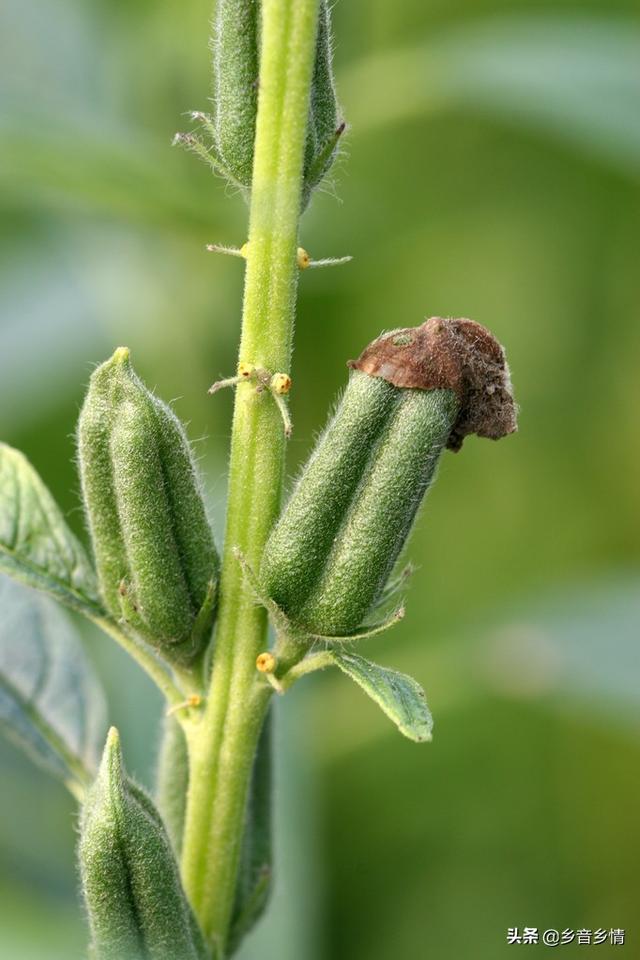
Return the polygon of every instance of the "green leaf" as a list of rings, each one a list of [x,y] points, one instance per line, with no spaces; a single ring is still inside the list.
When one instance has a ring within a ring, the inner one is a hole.
[[[90,781],[99,761],[106,723],[106,709],[101,687],[85,656],[82,646],[66,615],[49,598],[35,594],[0,574],[0,727],[39,764],[61,779],[78,795],[78,788]]]
[[[426,701],[424,691],[416,681],[408,675],[380,666],[352,653],[339,651],[334,649],[331,653],[333,660],[340,670],[356,682],[396,725],[402,734],[416,742],[431,741],[433,722]]]
[[[271,714],[266,719],[258,746],[251,783],[235,906],[229,940],[229,952],[233,953],[242,939],[252,928],[261,916],[267,906],[272,884],[272,779]]]
[[[61,511],[37,473],[22,453],[0,442],[0,572],[5,573],[29,586],[45,591],[70,607],[91,616],[102,613],[93,569],[84,548],[68,527]]]

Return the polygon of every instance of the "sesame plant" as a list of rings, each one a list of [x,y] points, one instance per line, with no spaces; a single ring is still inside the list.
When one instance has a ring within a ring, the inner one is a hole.
[[[212,386],[235,388],[224,547],[219,555],[205,507],[201,482],[184,428],[171,409],[136,376],[128,349],[121,347],[92,373],[77,429],[77,458],[90,550],[79,542],[39,476],[20,452],[0,446],[0,571],[41,593],[29,593],[1,578],[0,719],[8,732],[67,786],[79,803],[79,868],[94,960],[189,960],[230,957],[266,907],[271,881],[269,709],[304,675],[333,666],[360,686],[410,740],[429,741],[432,723],[423,692],[416,680],[363,658],[360,649],[367,636],[389,629],[401,618],[409,570],[398,565],[409,531],[445,448],[457,451],[469,433],[496,439],[515,430],[515,411],[503,349],[486,329],[469,320],[436,318],[381,334],[352,362],[344,392],[281,510],[286,443],[293,427],[287,410],[297,285],[306,268],[343,261],[313,261],[299,243],[300,219],[337,155],[345,126],[337,101],[332,70],[330,15],[327,0],[217,0],[213,38],[214,113],[193,112],[194,131],[175,137],[244,195],[249,209],[248,240],[237,247],[210,246],[247,261],[237,374]],[[100,687],[66,618],[43,592],[89,620],[124,648],[148,674],[167,700],[153,797],[127,774],[120,737],[113,726],[105,737]]]

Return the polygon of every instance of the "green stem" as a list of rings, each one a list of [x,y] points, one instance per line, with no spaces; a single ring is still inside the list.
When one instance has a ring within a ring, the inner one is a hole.
[[[266,616],[246,586],[234,550],[239,548],[253,568],[258,570],[263,547],[280,505],[285,446],[281,416],[269,390],[259,393],[248,383],[237,387],[233,422],[226,535],[221,577],[221,596],[211,685],[202,721],[185,726],[190,751],[190,781],[183,846],[182,871],[185,888],[208,940],[224,955],[235,892],[247,793],[256,746],[272,691],[256,681],[255,659],[266,644]],[[314,59],[319,0],[263,0],[260,81],[240,359],[273,372],[285,372],[289,369],[298,275],[296,256],[302,192],[303,158]]]
[[[136,661],[149,676],[164,695],[169,704],[173,706],[180,705],[185,699],[185,694],[174,682],[168,670],[160,661],[152,651],[120,629],[114,621],[106,616],[92,616],[88,618],[110,636]]]
[[[282,692],[287,690],[301,677],[309,673],[324,669],[335,664],[333,656],[330,651],[322,651],[311,655],[300,661],[285,672],[280,681]]]

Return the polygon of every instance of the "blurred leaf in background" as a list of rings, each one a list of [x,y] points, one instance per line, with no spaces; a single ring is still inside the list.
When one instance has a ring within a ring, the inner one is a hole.
[[[409,550],[417,569],[403,626],[367,645],[366,656],[414,675],[425,686],[435,718],[434,743],[420,747],[402,741],[368,701],[339,674],[308,679],[280,703],[279,876],[274,910],[242,949],[245,960],[388,960],[392,957],[489,960],[505,955],[507,926],[632,928],[637,908],[639,716],[638,609],[640,452],[635,441],[640,403],[637,251],[640,167],[640,17],[634,0],[402,0],[350,0],[334,6],[338,86],[351,131],[331,185],[304,217],[302,242],[314,256],[353,254],[354,262],[333,271],[310,271],[301,279],[289,472],[304,458],[353,357],[380,329],[417,323],[426,315],[467,315],[489,326],[507,346],[521,411],[520,434],[492,448],[470,441],[459,456],[447,454]],[[174,131],[189,125],[184,111],[208,106],[210,0],[178,4],[133,0],[5,0],[0,13],[0,251],[0,436],[26,452],[82,536],[71,435],[91,366],[126,342],[145,381],[175,401],[206,468],[212,515],[221,536],[231,397],[206,398],[208,384],[234,367],[242,282],[241,263],[205,254],[205,242],[240,243],[245,239],[245,208],[203,165],[169,147]],[[73,807],[65,793],[1,744],[0,852],[2,951],[17,960],[83,958],[85,930],[75,895]],[[135,774],[151,782],[160,701],[132,664],[94,632],[86,632],[87,649],[102,672]]]
[[[100,685],[84,654],[68,618],[51,599],[31,591],[0,573],[0,608],[3,612],[0,627],[0,729],[25,749],[32,759],[68,785],[72,791],[89,783],[97,771],[101,744],[105,737],[106,707]]]

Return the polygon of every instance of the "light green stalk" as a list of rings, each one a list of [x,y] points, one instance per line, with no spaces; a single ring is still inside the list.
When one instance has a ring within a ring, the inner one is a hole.
[[[257,569],[265,542],[280,505],[285,443],[280,414],[268,390],[258,395],[252,386],[244,383],[237,388],[233,423],[226,536],[221,578],[221,597],[211,684],[201,722],[186,727],[190,753],[190,781],[183,846],[182,871],[185,888],[208,940],[224,955],[236,885],[244,816],[253,758],[271,692],[256,681],[255,659],[266,643],[266,617],[246,586],[235,552],[238,548],[251,566]],[[262,13],[261,67],[240,359],[273,372],[289,369],[297,283],[296,255],[302,192],[303,159],[317,27],[319,0],[263,0]]]

